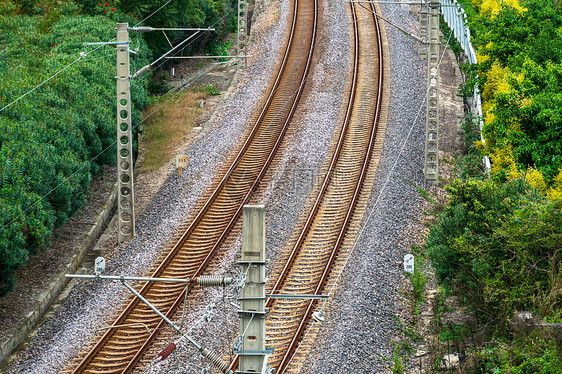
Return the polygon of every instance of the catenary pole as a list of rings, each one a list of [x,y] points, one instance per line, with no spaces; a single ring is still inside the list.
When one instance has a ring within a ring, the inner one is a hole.
[[[119,244],[134,238],[135,233],[134,192],[133,170],[131,116],[130,85],[129,56],[129,36],[127,23],[117,23],[117,30],[117,131],[117,159],[118,181],[118,216]]]

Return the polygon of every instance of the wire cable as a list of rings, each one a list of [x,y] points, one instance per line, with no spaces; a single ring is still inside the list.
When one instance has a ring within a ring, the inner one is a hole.
[[[194,43],[196,41],[201,38],[204,34],[204,32],[200,32],[198,31],[195,36],[193,40],[188,43],[182,48],[173,53],[171,56],[176,56],[179,52],[183,53],[183,50]],[[209,26],[208,27],[208,28],[212,28],[218,23],[222,21],[228,16],[236,9],[232,8],[231,10],[226,13],[219,19]],[[156,70],[165,63],[167,62],[167,59],[163,59],[162,62],[159,63],[155,66],[150,69],[152,70]],[[153,63],[158,61],[156,59]]]
[[[136,24],[135,25],[134,27],[138,26],[150,18],[157,13],[171,2],[173,0],[168,0],[167,2],[155,11],[145,18]]]

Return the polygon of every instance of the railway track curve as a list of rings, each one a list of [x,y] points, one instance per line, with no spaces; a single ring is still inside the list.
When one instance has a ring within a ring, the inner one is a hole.
[[[271,87],[270,93],[261,111],[256,117],[248,136],[228,170],[216,185],[198,213],[180,236],[178,241],[167,249],[166,254],[152,272],[151,277],[170,278],[195,278],[201,276],[237,222],[244,206],[249,200],[256,189],[280,146],[299,101],[311,67],[315,41],[318,9],[316,0],[295,1],[293,5],[293,17],[286,49],[276,77]],[[165,322],[135,296],[128,301],[111,326],[126,326],[109,329],[99,336],[93,344],[73,361],[65,372],[70,373],[128,373],[132,371],[160,332]],[[172,316],[184,300],[187,289],[181,284],[143,282],[137,291],[167,316]],[[139,322],[149,327],[150,333]]]
[[[326,173],[322,184],[313,200],[304,224],[289,251],[287,257],[278,268],[267,288],[267,294],[296,294],[319,295],[324,291],[356,210],[368,171],[374,168],[372,164],[378,161],[385,129],[378,125],[383,105],[384,71],[382,32],[372,4],[370,9],[350,3],[350,9],[353,28],[354,62],[352,79],[346,115]],[[310,322],[318,300],[278,299],[269,298],[265,304],[269,310],[266,319],[267,347],[275,349],[267,362],[277,373],[298,372],[299,368],[291,367],[293,357]],[[230,368],[236,368],[236,358]]]

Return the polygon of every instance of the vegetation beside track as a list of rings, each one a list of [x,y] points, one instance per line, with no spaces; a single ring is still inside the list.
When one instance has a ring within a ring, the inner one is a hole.
[[[197,117],[202,110],[200,106],[200,100],[204,100],[210,96],[219,94],[218,88],[212,84],[206,85],[186,90],[177,95],[175,93],[171,98],[166,95],[154,98],[144,111],[148,117],[144,124],[144,143],[146,143],[146,154],[143,164],[143,169],[148,171],[157,169],[172,158],[176,149],[182,142],[190,129],[195,126]]]
[[[476,345],[470,355],[468,370],[475,373],[562,373],[562,339],[554,328],[526,326],[523,330],[513,317],[519,311],[530,311],[543,324],[562,322],[562,4],[557,1],[537,0],[500,2],[495,0],[463,0],[477,48],[479,66],[465,69],[469,74],[468,86],[478,83],[482,91],[485,122],[483,133],[486,143],[478,142],[471,121],[466,124],[467,155],[458,159],[458,178],[445,187],[450,199],[446,207],[436,205],[435,220],[431,225],[424,251],[432,263],[441,287],[471,309],[479,321],[479,332],[483,338]],[[489,155],[492,161],[492,172],[489,178],[480,172],[479,160],[482,155]]]
[[[110,46],[83,46],[83,42],[101,42],[115,39],[115,22],[127,22],[132,25],[151,15],[148,25],[163,27],[198,27],[213,24],[217,31],[211,36],[206,35],[187,48],[191,50],[204,47],[213,38],[231,30],[235,21],[234,2],[230,0],[125,1],[115,0],[104,2],[89,0],[12,0],[0,2],[0,215],[0,297],[10,291],[15,281],[14,272],[25,264],[30,253],[36,253],[48,247],[53,228],[65,223],[82,205],[92,176],[100,171],[102,165],[115,163],[115,49]],[[162,33],[139,34],[131,32],[131,48],[139,52],[131,55],[131,69],[139,69],[169,47]],[[132,117],[135,140],[141,120],[141,111],[147,104],[152,85],[148,78],[132,80],[131,98],[133,110]],[[186,36],[179,32],[171,32],[167,36],[173,40],[181,40]],[[87,56],[80,58],[80,52],[86,52]],[[49,78],[45,84],[35,87]]]

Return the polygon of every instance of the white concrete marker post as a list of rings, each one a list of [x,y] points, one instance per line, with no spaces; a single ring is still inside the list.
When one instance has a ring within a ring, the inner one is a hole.
[[[102,256],[96,258],[94,264],[95,264],[94,271],[95,275],[101,275],[105,269],[105,261],[104,257],[100,257]]]
[[[414,272],[414,256],[411,254],[406,254],[404,257],[404,272],[407,272],[413,274]]]

